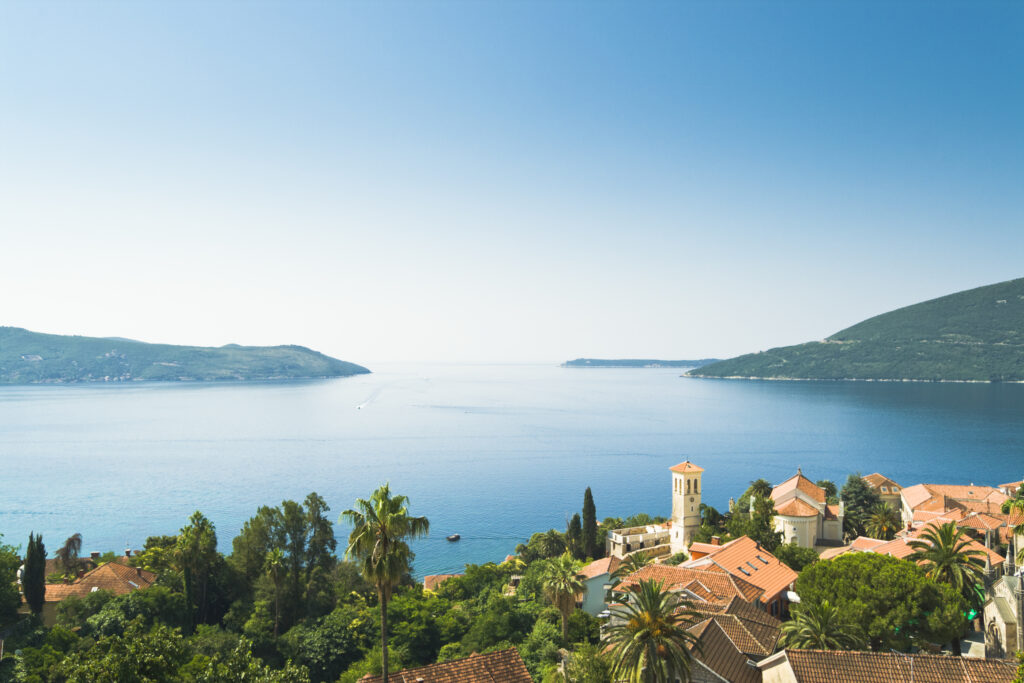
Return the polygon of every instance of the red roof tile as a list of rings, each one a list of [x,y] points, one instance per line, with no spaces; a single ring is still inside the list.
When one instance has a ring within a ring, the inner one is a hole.
[[[799,490],[807,495],[813,500],[822,504],[826,502],[826,498],[825,491],[798,472],[797,474],[784,482],[773,488],[771,495],[772,500],[777,500],[795,490]]]
[[[680,566],[698,568],[706,567],[713,563],[737,578],[755,585],[763,590],[762,601],[769,601],[775,598],[777,594],[789,588],[797,578],[797,573],[747,536],[742,536],[722,546],[718,546],[716,551],[707,556],[685,563]]]
[[[792,517],[817,517],[820,513],[818,509],[798,498],[793,498],[788,501],[776,507],[775,510],[778,515]]]
[[[119,595],[128,593],[134,590],[148,588],[155,583],[157,576],[151,572],[114,562],[110,562],[84,574],[83,576],[68,584],[46,584],[45,602],[57,602],[73,595],[80,597],[97,590],[107,590]]]
[[[670,471],[679,473],[700,472],[704,472],[703,468],[695,465],[687,460],[670,468]]]
[[[786,650],[786,656],[798,683],[1008,683],[1015,675],[1016,663],[1009,660],[988,660],[923,654],[911,655],[890,652],[799,650]]]
[[[620,558],[614,556],[610,556],[592,562],[585,566],[580,570],[579,574],[587,579],[595,578],[604,574],[610,574],[615,572],[622,563]]]
[[[748,602],[760,599],[764,590],[747,580],[738,578],[718,566],[713,564],[706,567],[696,568],[656,564],[646,566],[626,577],[615,587],[616,592],[630,590],[642,580],[650,580],[661,581],[667,590],[687,590],[702,600],[709,602],[725,602],[734,597],[739,597]]]
[[[428,575],[424,576],[424,591],[436,591],[438,587],[448,579],[463,576],[463,574],[442,574],[438,575]]]

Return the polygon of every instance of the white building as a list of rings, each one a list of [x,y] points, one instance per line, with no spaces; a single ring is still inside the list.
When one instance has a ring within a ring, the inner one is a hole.
[[[775,531],[783,534],[782,543],[795,543],[802,547],[812,548],[818,545],[841,545],[843,538],[843,521],[844,513],[843,504],[835,505],[827,503],[825,490],[803,476],[799,468],[797,474],[772,489],[771,496],[775,509]]]

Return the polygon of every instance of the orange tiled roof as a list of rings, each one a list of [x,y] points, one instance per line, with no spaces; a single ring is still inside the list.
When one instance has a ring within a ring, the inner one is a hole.
[[[532,683],[532,679],[516,648],[483,654],[475,654],[465,658],[389,673],[389,680],[398,683],[506,683]],[[362,683],[378,683],[382,677],[367,675],[358,680]]]
[[[749,659],[729,636],[722,623],[716,619],[706,619],[689,630],[698,638],[699,648],[695,647],[691,650],[695,660],[715,673],[722,680],[734,683],[760,683],[762,679],[760,672],[748,664]],[[698,668],[695,663],[694,668]]]
[[[114,562],[110,562],[88,572],[71,583],[63,584],[46,584],[45,602],[58,602],[73,595],[80,597],[97,590],[107,590],[119,595],[152,586],[158,576],[153,573]]]
[[[1006,683],[1014,677],[1017,664],[1012,660],[980,659],[921,654],[911,655],[887,652],[802,650],[786,650],[786,656],[798,683],[938,683]]]
[[[853,551],[850,545],[845,546],[829,548],[821,553],[820,552],[819,559],[822,560],[830,560]]]
[[[739,651],[751,656],[764,657],[773,653],[780,634],[782,622],[761,609],[757,608],[737,597],[723,604],[698,603],[691,609],[706,618],[690,629],[691,631],[708,621],[716,621]]]
[[[610,574],[615,572],[622,563],[620,558],[614,556],[610,556],[592,562],[582,568],[579,574],[587,579],[595,578],[604,574]]]
[[[424,576],[424,591],[436,591],[438,587],[448,579],[463,576],[463,574],[441,574],[437,575],[428,575]]]
[[[739,597],[748,603],[760,599],[764,590],[744,579],[739,579],[715,564],[699,568],[654,564],[646,566],[626,577],[616,586],[615,591],[626,591],[644,580],[661,581],[668,590],[686,590],[707,602],[725,602],[734,597]]]
[[[753,584],[763,590],[762,601],[771,601],[781,592],[789,588],[797,578],[797,573],[791,569],[747,536],[743,536],[717,548],[715,552],[705,557],[690,561],[680,566],[697,568],[706,567],[713,563],[737,578]]]
[[[795,517],[814,517],[820,514],[819,510],[811,505],[797,498],[794,498],[775,508],[777,514],[782,516]]]
[[[898,494],[898,491],[892,491],[892,487],[899,489],[903,487],[892,480],[879,473],[873,473],[862,477],[863,480],[871,487],[877,490],[883,485],[888,487],[890,492],[886,495]]]
[[[826,501],[825,491],[798,472],[797,474],[784,482],[773,488],[771,495],[772,500],[777,500],[783,496],[793,491],[798,490],[804,493],[817,502],[824,504]]]
[[[699,467],[687,460],[670,468],[670,471],[678,473],[699,472],[704,472],[703,468]]]

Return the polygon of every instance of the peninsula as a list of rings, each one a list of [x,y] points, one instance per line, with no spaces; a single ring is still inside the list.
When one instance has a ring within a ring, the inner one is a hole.
[[[14,327],[0,327],[0,384],[142,381],[236,381],[342,377],[370,372],[367,368],[333,358],[304,347],[291,345],[267,347],[227,345],[218,348],[147,343],[119,338],[102,338],[45,334]]]
[[[964,291],[905,307],[871,318],[838,332],[823,340],[748,354],[692,370],[686,375],[698,377],[762,379],[888,380],[1000,382],[1024,382],[1024,282],[1023,278]]]
[[[579,358],[563,363],[561,367],[625,368],[642,367],[646,368],[667,367],[676,367],[695,368],[719,361],[716,359],[682,360],[638,359],[603,359]]]

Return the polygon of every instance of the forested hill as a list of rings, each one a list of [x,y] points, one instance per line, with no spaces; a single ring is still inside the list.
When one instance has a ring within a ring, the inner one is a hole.
[[[1024,279],[1017,279],[952,294],[878,315],[836,333],[824,340],[744,355],[689,371],[689,376],[750,378],[969,381],[1024,381]]]
[[[0,327],[0,384],[11,384],[149,380],[170,381],[256,380],[341,377],[370,372],[362,366],[339,360],[300,346],[248,347],[232,344],[216,348],[145,343],[119,338],[100,338],[44,334],[13,327]]]

